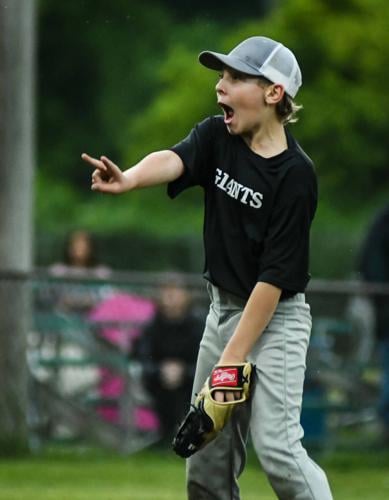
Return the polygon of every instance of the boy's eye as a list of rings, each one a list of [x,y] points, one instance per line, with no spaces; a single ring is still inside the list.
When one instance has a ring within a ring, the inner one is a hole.
[[[229,79],[233,81],[243,81],[250,77],[247,75],[238,71],[226,70],[224,72],[220,72],[218,75],[218,80],[225,78]]]
[[[232,79],[238,81],[236,80],[243,81],[247,79],[247,75],[238,71],[233,71],[235,72],[231,72],[231,77]]]

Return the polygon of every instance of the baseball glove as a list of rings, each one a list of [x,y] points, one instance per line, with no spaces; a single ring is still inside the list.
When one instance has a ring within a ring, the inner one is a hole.
[[[213,440],[224,427],[230,418],[233,411],[236,406],[244,402],[249,398],[251,381],[251,373],[254,366],[250,363],[244,363],[235,365],[217,365],[212,371],[210,376],[205,383],[179,428],[173,442],[173,450],[180,456],[186,458],[195,453]],[[240,392],[240,398],[233,401],[217,402],[213,396],[216,391]]]

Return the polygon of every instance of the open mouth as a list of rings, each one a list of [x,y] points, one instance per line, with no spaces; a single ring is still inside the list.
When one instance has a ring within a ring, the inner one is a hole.
[[[223,103],[219,103],[220,107],[223,109],[224,113],[224,122],[227,124],[231,123],[232,120],[234,115],[234,109],[229,106]]]

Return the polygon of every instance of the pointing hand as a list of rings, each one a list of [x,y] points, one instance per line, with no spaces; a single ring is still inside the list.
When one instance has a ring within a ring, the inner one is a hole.
[[[102,156],[98,159],[92,157],[85,153],[82,153],[81,158],[95,169],[92,174],[91,179],[91,190],[107,193],[118,194],[126,190],[126,178],[125,176],[118,166],[105,156]]]

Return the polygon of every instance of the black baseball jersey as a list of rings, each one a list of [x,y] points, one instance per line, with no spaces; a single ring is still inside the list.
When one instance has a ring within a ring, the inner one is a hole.
[[[221,116],[212,116],[198,124],[185,139],[171,148],[183,161],[185,168],[183,175],[168,185],[168,195],[173,198],[186,188],[196,185],[202,186],[205,194],[204,236],[205,256],[204,276],[215,285],[238,296],[247,299],[257,282],[267,282],[282,289],[282,298],[304,291],[309,279],[308,267],[310,226],[317,206],[317,181],[312,162],[302,150],[286,128],[288,149],[277,155],[267,159],[255,153],[250,149],[241,136],[229,134]]]

